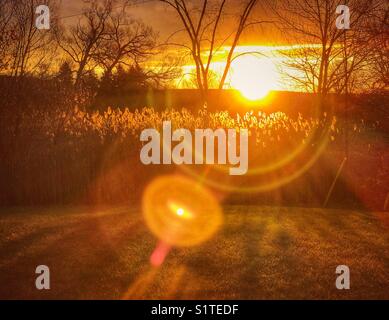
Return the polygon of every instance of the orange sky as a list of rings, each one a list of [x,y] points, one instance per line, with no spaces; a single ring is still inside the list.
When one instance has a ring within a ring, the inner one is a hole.
[[[230,74],[227,80],[226,87],[239,89],[245,95],[249,98],[258,98],[264,96],[270,90],[292,90],[293,88],[281,83],[281,77],[278,71],[278,66],[280,62],[280,57],[277,53],[277,48],[272,47],[275,43],[273,31],[261,29],[253,29],[241,37],[240,45],[236,50],[237,53],[248,51],[253,51],[260,52],[260,55],[257,54],[243,57],[236,60],[232,66]],[[131,6],[128,11],[131,16],[142,21],[153,28],[159,35],[160,41],[164,41],[170,34],[182,28],[179,19],[174,11],[164,4],[157,1],[141,0],[147,3]],[[60,15],[64,24],[70,24],[75,23],[80,16],[76,16],[82,12],[82,1],[76,0],[63,0],[62,2]],[[222,71],[224,64],[223,62],[226,55],[221,52],[211,65],[211,69],[218,74]],[[177,87],[186,87],[190,86],[187,74],[176,81]],[[189,63],[183,69],[183,73],[186,74],[193,72],[194,67]],[[257,16],[260,14],[260,7],[253,14]],[[181,37],[186,36],[183,33]]]
[[[152,26],[155,31],[160,35],[161,39],[164,39],[174,32],[182,28],[175,12],[165,4],[162,3],[156,0],[137,0],[128,10],[129,15],[137,19],[141,20],[148,25]],[[79,16],[69,17],[75,15],[80,14],[84,5],[82,0],[61,0],[60,11],[60,16],[63,17],[62,22],[66,24],[74,23]],[[267,44],[274,41],[274,32],[270,32],[262,29],[258,30],[256,29],[243,35],[241,39],[241,43],[248,44]],[[260,5],[258,5],[253,13],[253,17],[260,17],[262,9]],[[234,8],[230,7],[228,12],[233,12]],[[269,19],[267,15],[262,15],[264,18]]]

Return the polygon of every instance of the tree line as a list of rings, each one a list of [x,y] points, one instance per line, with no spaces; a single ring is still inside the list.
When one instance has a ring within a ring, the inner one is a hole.
[[[281,45],[278,53],[285,58],[279,70],[286,81],[293,82],[295,87],[305,91],[317,93],[324,97],[330,92],[349,93],[371,90],[387,90],[389,77],[388,30],[388,3],[383,0],[268,0],[264,1],[254,0],[237,1],[219,0],[157,0],[153,2],[162,4],[175,20],[177,30],[162,41],[154,29],[129,14],[130,7],[141,2],[134,0],[96,0],[86,1],[81,13],[74,23],[65,24],[59,15],[60,3],[56,0],[1,0],[0,15],[0,73],[13,78],[34,77],[51,77],[55,74],[67,75],[75,88],[97,86],[104,90],[120,78],[127,78],[136,88],[145,86],[162,87],[175,84],[177,79],[184,76],[182,65],[194,64],[194,71],[189,71],[193,86],[199,90],[206,101],[209,88],[228,89],[227,78],[234,60],[245,54],[262,55],[261,51],[238,53],[236,49],[247,34],[261,35],[270,30],[277,35]],[[50,30],[38,30],[35,26],[35,8],[43,3],[51,9]],[[350,8],[351,17],[349,30],[336,28],[337,9],[340,3]],[[219,61],[222,53],[222,70],[216,74],[212,67],[212,63]]]
[[[20,78],[32,75],[36,77],[47,77],[70,70],[72,82],[76,88],[82,86],[83,82],[95,77],[97,73],[102,74],[104,78],[109,79],[114,72],[126,70],[131,74],[135,70],[141,71],[141,64],[151,57],[161,53],[155,31],[141,21],[128,15],[128,11],[131,1],[106,0],[102,1],[94,0],[86,2],[76,23],[68,24],[63,23],[58,15],[59,11],[59,3],[55,0],[23,0],[19,1],[11,0],[2,0],[0,11],[0,73],[16,78]],[[160,65],[156,68],[142,70],[144,76],[155,86],[163,86],[165,82],[173,78],[177,71],[176,64],[171,61],[161,61]],[[50,30],[38,30],[35,26],[35,8],[43,3],[50,8]]]

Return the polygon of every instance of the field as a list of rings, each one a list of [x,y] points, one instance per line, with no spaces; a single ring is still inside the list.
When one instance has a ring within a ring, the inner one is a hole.
[[[192,299],[362,299],[389,299],[389,232],[389,217],[387,213],[369,213],[357,211],[284,207],[240,206],[226,206],[224,210],[224,225],[211,240],[198,247],[172,250],[160,268],[151,267],[149,260],[157,242],[145,226],[139,209],[122,207],[118,208],[93,209],[85,207],[39,208],[3,208],[0,213],[0,299]],[[51,289],[47,291],[35,290],[35,267],[42,264],[49,266],[51,274]],[[335,268],[342,264],[349,265],[351,273],[351,290],[337,290],[335,286]]]
[[[388,0],[350,0],[340,7],[338,1],[316,0],[273,1],[249,0],[173,0],[151,1],[104,0],[72,1],[0,0],[0,300],[223,300],[389,300],[389,63],[387,45]],[[339,288],[339,278],[346,279],[351,271],[351,288]],[[48,280],[50,288],[38,287]]]

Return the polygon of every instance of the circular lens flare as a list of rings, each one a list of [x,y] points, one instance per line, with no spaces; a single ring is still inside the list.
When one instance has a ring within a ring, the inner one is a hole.
[[[170,245],[181,246],[192,246],[197,245],[209,239],[219,228],[222,222],[222,211],[218,202],[212,194],[212,193],[194,181],[178,175],[170,175],[157,178],[146,189],[143,198],[143,212],[146,223],[153,234],[157,236],[161,241]]]

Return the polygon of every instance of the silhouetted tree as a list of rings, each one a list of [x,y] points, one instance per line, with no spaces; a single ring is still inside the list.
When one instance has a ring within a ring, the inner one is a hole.
[[[62,84],[66,86],[70,86],[72,85],[73,77],[73,73],[69,62],[66,61],[62,63],[56,76],[57,80]]]
[[[109,73],[104,75],[101,80],[98,94],[97,98],[104,96],[113,96],[117,95],[126,94],[131,91],[145,89],[151,86],[147,73],[138,65],[134,65],[126,69],[121,65],[119,65],[114,73]]]
[[[371,55],[371,73],[372,81],[371,89],[375,90],[389,90],[389,2],[384,2],[378,12],[371,18],[367,31],[369,40],[370,38],[369,47]]]
[[[189,43],[175,43],[172,39],[178,32],[175,33],[169,38],[168,43],[182,47],[188,51],[195,65],[196,70],[195,74],[196,78],[197,86],[201,91],[205,101],[210,84],[210,79],[213,75],[210,69],[212,63],[220,52],[227,50],[224,69],[218,82],[218,88],[223,89],[232,63],[234,59],[235,48],[238,46],[241,36],[248,27],[257,24],[263,23],[266,21],[255,21],[251,19],[253,11],[259,1],[257,0],[247,0],[239,2],[224,0],[205,0],[193,2],[182,0],[159,0],[165,3],[176,12],[181,23],[184,31],[188,37]],[[229,31],[224,27],[222,31],[222,25],[227,25],[227,23],[232,26]],[[229,4],[234,11],[233,15],[227,11]]]
[[[95,0],[91,0],[84,9],[84,14],[79,20],[76,26],[72,26],[64,36],[58,35],[59,43],[63,50],[76,66],[75,74],[75,87],[80,85],[82,77],[90,71],[95,71],[97,67],[104,70],[105,76],[109,76],[119,64],[131,66],[134,63],[139,62],[152,55],[156,37],[151,28],[146,26],[141,22],[137,20],[129,19],[127,11],[129,0],[107,0],[101,1]]]
[[[278,19],[278,26],[282,32],[293,45],[288,49],[282,52],[285,56],[285,73],[288,79],[294,80],[295,85],[308,91],[317,93],[324,99],[329,92],[344,92],[353,90],[353,76],[358,72],[362,72],[369,64],[369,55],[368,42],[365,31],[369,20],[380,4],[380,0],[345,0],[342,4],[348,5],[351,11],[350,29],[338,29],[335,22],[339,15],[335,12],[340,1],[332,0],[280,0],[271,4]]]
[[[0,7],[0,73],[6,71],[8,68],[8,64],[11,58],[9,50],[11,40],[12,29],[11,25],[12,21],[12,15],[15,6],[15,2],[11,0],[2,0]]]
[[[76,87],[80,85],[83,76],[95,69],[96,65],[93,64],[93,59],[102,43],[105,36],[107,36],[107,26],[109,17],[113,10],[114,1],[108,0],[104,1],[102,4],[96,0],[92,0],[84,10],[83,16],[78,21],[77,25],[71,27],[68,31],[63,34],[57,34],[59,45],[76,66],[75,77],[75,83]]]
[[[156,37],[151,28],[145,25],[140,21],[127,18],[127,14],[124,7],[119,13],[111,13],[108,19],[106,33],[103,38],[101,44],[94,54],[93,59],[102,67],[103,67],[106,74],[112,73],[113,70],[119,65],[124,65],[131,66],[132,64],[142,62],[153,54],[156,43]]]
[[[56,0],[20,0],[18,1],[5,1],[5,5],[1,10],[5,15],[5,22],[1,23],[0,30],[4,29],[2,32],[6,41],[5,45],[0,43],[2,54],[6,58],[7,71],[13,76],[23,76],[28,73],[46,72],[49,69],[52,59],[56,47],[53,34],[50,30],[39,30],[36,26],[36,15],[35,10],[40,5],[47,5],[50,9],[50,28],[54,30],[57,24],[55,16]]]

